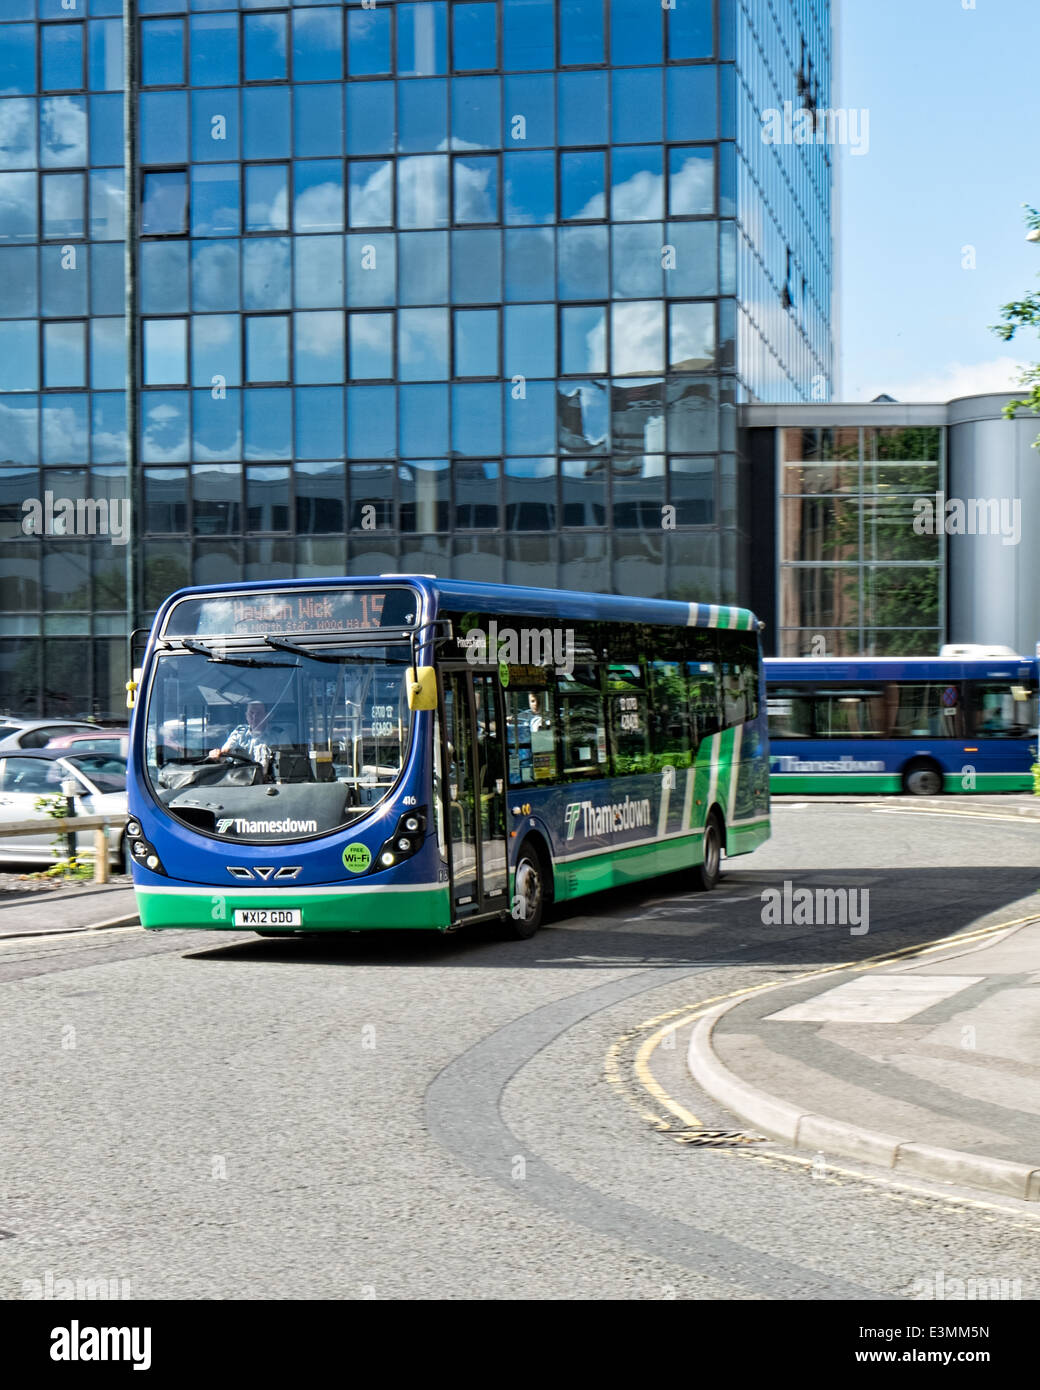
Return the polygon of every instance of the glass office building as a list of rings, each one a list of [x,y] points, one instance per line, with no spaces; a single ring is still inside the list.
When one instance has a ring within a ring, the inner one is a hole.
[[[17,712],[121,712],[127,629],[145,623],[167,592],[180,584],[410,570],[477,579],[732,602],[745,600],[750,530],[735,438],[740,401],[825,399],[831,372],[830,148],[762,139],[763,111],[829,103],[830,0],[403,0],[358,4],[239,0],[137,0],[137,129],[123,130],[122,0],[0,0],[0,707]],[[124,307],[124,135],[136,141],[136,368],[127,379]],[[133,499],[132,539],[119,543],[123,500]],[[127,394],[140,424],[127,441]]]

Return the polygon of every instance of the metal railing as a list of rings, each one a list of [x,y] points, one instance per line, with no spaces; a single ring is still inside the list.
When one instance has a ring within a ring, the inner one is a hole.
[[[109,857],[111,850],[106,832],[111,828],[124,828],[129,818],[126,814],[108,814],[103,815],[54,818],[48,817],[0,824],[0,838],[54,831],[55,834],[75,835],[78,831],[93,830],[95,859],[94,870],[94,883],[105,883],[109,881]]]

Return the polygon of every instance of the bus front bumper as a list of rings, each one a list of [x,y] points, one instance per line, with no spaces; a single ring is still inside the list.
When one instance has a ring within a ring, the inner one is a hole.
[[[451,924],[448,885],[373,885],[370,889],[352,885],[270,891],[222,891],[216,886],[136,885],[135,889],[141,925],[146,929],[264,930],[247,924],[236,924],[235,912],[259,909],[298,909],[301,921],[297,927],[270,926],[270,930],[321,931],[348,931],[394,929],[421,929],[444,930]]]

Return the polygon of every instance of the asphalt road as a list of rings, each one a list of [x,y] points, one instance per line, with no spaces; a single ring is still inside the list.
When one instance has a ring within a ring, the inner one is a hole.
[[[813,804],[775,807],[774,838],[762,851],[726,864],[724,887],[705,897],[674,877],[572,904],[528,943],[475,934],[262,941],[248,934],[116,932],[0,942],[0,1299],[21,1299],[36,1280],[127,1281],[111,1287],[137,1298],[554,1298],[901,1299],[933,1277],[1021,1279],[1023,1298],[1038,1297],[1040,1218],[1025,1205],[895,1184],[878,1172],[835,1168],[814,1175],[805,1159],[773,1145],[692,1146],[649,1122],[656,1109],[633,1070],[647,1021],[748,984],[922,942],[963,927],[1040,889],[1040,826],[994,819]],[[870,931],[763,925],[761,891],[798,885],[870,888]],[[683,1072],[684,1039],[658,1052],[654,1072],[672,1094],[722,1131],[737,1124],[698,1093]]]

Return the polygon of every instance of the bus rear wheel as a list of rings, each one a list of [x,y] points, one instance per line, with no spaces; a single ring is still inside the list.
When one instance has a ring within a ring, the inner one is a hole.
[[[515,873],[513,901],[513,909],[508,921],[509,934],[518,939],[527,939],[533,936],[540,927],[545,907],[545,890],[543,870],[539,857],[534,849],[526,848],[520,854]]]
[[[943,792],[943,779],[941,771],[936,764],[925,760],[909,763],[903,774],[903,788],[907,794],[921,796],[937,796]]]
[[[695,870],[695,886],[702,891],[710,891],[718,884],[721,873],[722,843],[722,830],[720,818],[714,811],[709,814],[705,827],[702,845],[703,861]]]

